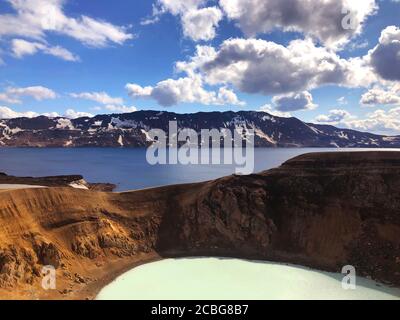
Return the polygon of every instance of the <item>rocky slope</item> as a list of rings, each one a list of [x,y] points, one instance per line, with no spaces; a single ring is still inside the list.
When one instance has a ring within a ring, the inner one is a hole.
[[[189,114],[179,114],[167,112],[147,111],[140,111],[126,114],[100,115],[90,118],[80,118],[76,119],[39,117],[35,118],[22,118],[6,120],[0,120],[0,146],[30,147],[144,147],[152,143],[147,134],[150,129],[161,129],[168,133],[168,122],[176,120],[180,129],[189,128],[199,133],[201,129],[219,129],[223,128],[244,133],[248,129],[255,129],[255,147],[396,147],[400,147],[400,137],[383,136],[344,129],[339,129],[332,126],[305,123],[295,118],[286,118],[276,117],[264,112],[216,112]]]
[[[69,299],[92,298],[100,288],[118,274],[137,264],[166,257],[206,255],[211,256],[226,256],[290,262],[331,271],[341,271],[342,266],[350,264],[356,267],[358,274],[400,286],[400,152],[364,152],[360,153],[332,153],[310,154],[294,158],[276,169],[249,176],[232,176],[204,183],[172,186],[124,193],[109,193],[63,188],[29,189],[0,192],[0,298],[56,298]],[[57,267],[57,290],[45,291],[40,287],[40,268],[48,263]]]

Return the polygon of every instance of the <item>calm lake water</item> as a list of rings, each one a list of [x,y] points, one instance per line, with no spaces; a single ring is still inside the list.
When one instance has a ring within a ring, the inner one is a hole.
[[[205,181],[232,174],[235,170],[235,166],[225,165],[160,165],[152,166],[146,162],[146,149],[102,148],[79,148],[73,149],[51,148],[36,149],[32,148],[24,149],[15,148],[4,149],[0,148],[0,171],[11,175],[26,176],[40,176],[81,174],[88,182],[109,182],[117,185],[116,191],[122,191],[174,184]],[[289,149],[255,149],[255,173],[278,166],[283,162],[293,157],[307,152],[334,151],[341,151],[337,149],[330,149],[293,148]],[[364,149],[344,149],[345,151],[354,150],[360,151]]]
[[[240,300],[314,299],[366,300],[373,299],[391,300],[393,299],[400,300],[400,290],[380,285],[370,280],[357,278],[355,290],[343,290],[341,281],[344,275],[333,273],[321,272],[298,266],[288,265],[266,262],[250,261],[234,259],[202,258],[189,258],[185,259],[169,259],[137,267],[119,277],[100,292],[97,299],[101,300]]]

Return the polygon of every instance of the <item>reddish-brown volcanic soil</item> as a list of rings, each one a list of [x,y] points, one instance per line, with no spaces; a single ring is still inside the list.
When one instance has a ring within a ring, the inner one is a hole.
[[[342,266],[350,264],[355,266],[359,274],[400,286],[400,152],[362,152],[356,153],[320,153],[304,155],[291,160],[276,169],[249,176],[232,176],[204,183],[173,186],[123,193],[110,193],[54,187],[42,189],[26,189],[0,192],[0,298],[38,299],[76,299],[93,298],[101,288],[119,274],[139,264],[167,257],[207,255],[282,261],[305,265],[330,271],[340,271]],[[41,288],[41,266],[50,264],[57,267],[57,290],[45,291]]]

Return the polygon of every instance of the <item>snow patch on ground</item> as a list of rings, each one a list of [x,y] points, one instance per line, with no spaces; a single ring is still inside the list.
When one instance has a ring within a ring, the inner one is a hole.
[[[342,139],[350,140],[349,139],[349,138],[347,134],[342,131],[341,131],[337,133],[339,138]]]
[[[153,139],[152,139],[147,131],[143,129],[141,129],[141,132],[145,135],[146,139],[146,141],[151,142],[153,142]]]
[[[322,134],[325,133],[320,130],[312,126],[308,125],[307,125],[309,129],[311,129],[314,133],[318,134]]]
[[[270,143],[276,145],[274,144],[278,144],[277,143],[273,138],[266,134],[262,131],[260,129],[256,129],[255,132],[256,135],[261,138],[266,140]]]
[[[69,141],[65,142],[64,146],[67,147],[72,146],[73,142],[72,140],[67,140]]]
[[[71,187],[76,189],[80,189],[89,190],[89,189],[85,180],[79,180],[77,181],[72,182],[68,185]]]
[[[118,139],[118,142],[120,146],[124,146],[123,139],[122,135],[120,135]]]

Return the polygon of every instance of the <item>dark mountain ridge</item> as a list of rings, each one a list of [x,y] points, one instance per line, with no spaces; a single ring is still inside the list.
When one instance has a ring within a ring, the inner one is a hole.
[[[202,112],[191,114],[179,114],[170,112],[150,111],[139,111],[134,113],[98,115],[92,118],[86,117],[71,119],[60,117],[51,118],[44,116],[33,118],[21,118],[0,120],[0,146],[8,147],[147,147],[153,142],[148,136],[148,132],[152,129],[161,129],[168,133],[169,121],[177,120],[179,129],[188,128],[192,129],[199,133],[201,129],[219,129],[223,128],[235,131],[244,132],[248,129],[253,129],[255,133],[255,147],[334,147],[395,148],[400,147],[400,136],[386,136],[338,128],[328,125],[321,125],[303,122],[296,118],[287,118],[277,117],[264,112],[249,111],[231,112]]]

